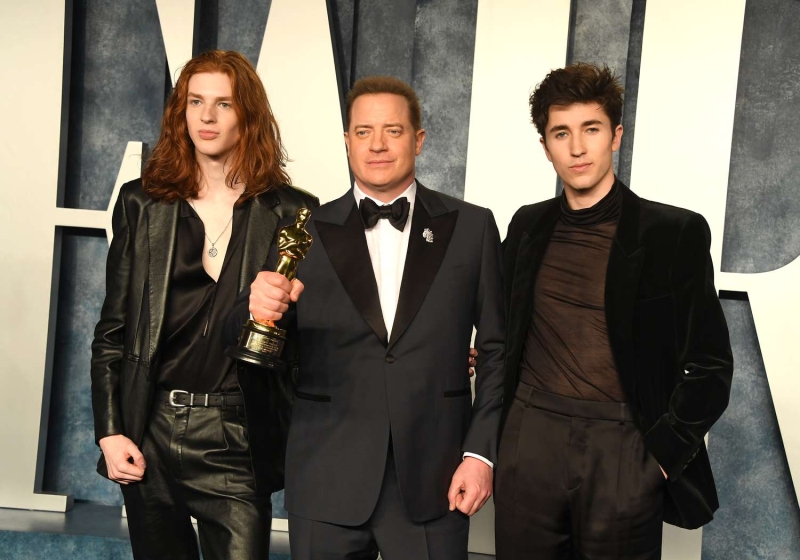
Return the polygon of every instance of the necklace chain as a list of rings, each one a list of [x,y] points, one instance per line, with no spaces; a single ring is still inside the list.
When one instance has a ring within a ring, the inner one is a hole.
[[[216,239],[217,240],[212,240],[208,235],[204,227],[204,232],[205,236],[211,244],[211,248],[206,252],[212,258],[217,256],[218,252],[215,245],[226,231],[231,224],[233,217],[233,212],[230,218],[227,223],[225,227]],[[198,216],[204,222],[191,199],[187,199],[190,205]]]

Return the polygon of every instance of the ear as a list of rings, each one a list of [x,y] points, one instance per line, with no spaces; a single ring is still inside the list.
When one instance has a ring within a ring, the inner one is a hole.
[[[621,124],[615,128],[614,132],[614,136],[612,140],[612,152],[617,152],[621,144],[621,140],[623,135],[623,128]]]
[[[346,146],[346,152],[349,158],[349,156],[350,140],[349,135],[347,131],[343,133]]]
[[[423,128],[415,132],[415,155],[419,155],[421,153],[422,149],[426,136],[426,132]]]
[[[540,143],[548,160],[551,164],[553,160],[551,155],[546,145],[546,141],[545,141],[544,137],[540,137]]]

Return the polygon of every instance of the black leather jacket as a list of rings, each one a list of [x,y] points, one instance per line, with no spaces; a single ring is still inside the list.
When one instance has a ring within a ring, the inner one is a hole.
[[[179,205],[154,201],[143,192],[141,179],[124,184],[115,206],[112,220],[114,235],[108,254],[106,278],[106,295],[92,345],[92,400],[96,441],[110,435],[123,434],[140,446],[149,416],[154,393],[165,308],[175,248]],[[257,482],[274,491],[283,488],[284,452],[291,402],[291,380],[288,375],[280,376],[240,365],[238,369],[238,382],[244,394],[251,454]],[[242,262],[238,283],[239,292],[249,286],[266,260],[280,220],[294,215],[299,207],[319,207],[318,198],[297,188],[285,186],[277,190],[264,193],[253,199],[247,223]],[[107,477],[105,461],[101,455],[97,471]]]

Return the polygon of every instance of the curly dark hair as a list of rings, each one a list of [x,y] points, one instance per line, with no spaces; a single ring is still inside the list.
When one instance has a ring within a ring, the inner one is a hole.
[[[608,116],[613,130],[621,123],[624,89],[619,82],[619,78],[605,65],[601,68],[591,64],[578,62],[550,72],[543,81],[539,83],[529,99],[531,119],[540,135],[544,138],[549,115],[549,108],[554,105],[569,105],[577,103],[598,103]]]

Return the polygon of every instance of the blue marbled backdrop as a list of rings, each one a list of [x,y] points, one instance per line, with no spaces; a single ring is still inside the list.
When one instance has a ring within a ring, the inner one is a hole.
[[[754,272],[776,269],[800,255],[800,159],[796,156],[800,139],[800,2],[783,0],[747,1],[734,129],[722,266],[725,271]],[[164,50],[154,1],[125,2],[75,0],[71,68],[65,206],[103,210],[107,207],[126,142],[155,143],[168,84]],[[420,93],[428,139],[418,167],[421,179],[434,188],[461,198],[465,174],[477,0],[402,0],[390,3],[377,0],[331,0],[339,69],[345,86],[358,77],[378,73],[394,74],[412,83]],[[723,507],[704,532],[703,559],[800,558],[800,514],[788,471],[748,302],[728,300],[724,304],[732,335],[737,366],[730,409],[710,433],[710,451]],[[97,452],[93,439],[89,392],[89,344],[104,290],[105,238],[72,229],[64,232],[50,424],[45,471],[45,490],[72,493],[76,498],[110,504],[121,503],[117,489],[93,473]],[[568,58],[609,64],[623,76],[627,91],[624,119],[625,135],[617,169],[624,181],[629,177],[643,27],[646,13],[646,0],[574,0]],[[201,15],[216,24],[216,46],[240,50],[256,63],[271,1],[267,0],[197,2],[214,9]],[[0,532],[0,557],[125,558],[130,554],[125,541],[85,537],[63,537]],[[285,517],[282,495],[274,496],[276,517]],[[674,125],[668,133],[687,133],[686,127]],[[532,86],[544,76],[530,76]]]
[[[747,301],[724,300],[723,305],[730,330],[736,368],[729,408],[709,434],[709,452],[719,493],[721,507],[703,534],[703,560],[719,560],[794,559],[800,556],[800,511],[788,466],[750,307]]]

